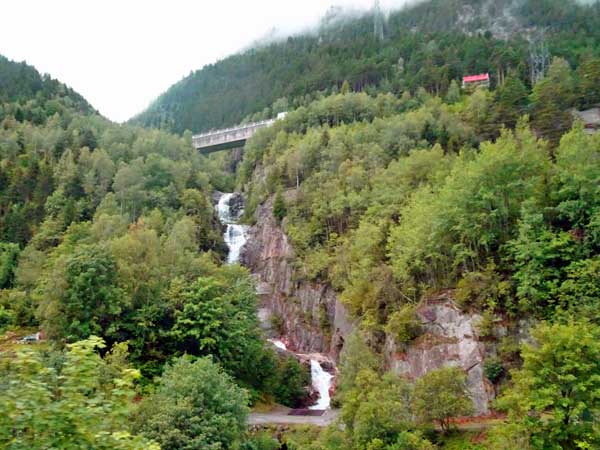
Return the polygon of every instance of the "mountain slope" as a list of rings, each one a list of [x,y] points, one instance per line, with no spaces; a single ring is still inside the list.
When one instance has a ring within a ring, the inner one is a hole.
[[[23,103],[30,100],[36,99],[42,102],[59,98],[68,99],[69,106],[82,113],[90,113],[95,112],[94,108],[79,94],[64,84],[46,74],[42,76],[34,67],[22,62],[16,62],[0,55],[0,103],[7,102],[18,102]]]
[[[524,82],[528,82],[529,42],[524,38],[545,39],[552,55],[565,57],[572,65],[577,65],[581,56],[587,52],[597,53],[600,46],[600,8],[597,3],[586,6],[571,0],[504,0],[496,3],[486,0],[431,0],[391,14],[383,23],[384,39],[380,40],[374,35],[374,22],[378,16],[373,11],[360,17],[328,17],[315,33],[296,36],[235,55],[196,71],[173,86],[158,98],[148,109],[130,120],[135,124],[166,129],[180,133],[187,129],[195,132],[235,124],[252,113],[258,119],[288,107],[303,105],[315,98],[317,92],[332,93],[347,79],[353,89],[399,93],[423,87],[433,93],[444,93],[452,80],[468,73],[491,72],[493,82],[503,78],[508,71],[515,71]],[[276,108],[270,111],[271,104],[281,98]]]

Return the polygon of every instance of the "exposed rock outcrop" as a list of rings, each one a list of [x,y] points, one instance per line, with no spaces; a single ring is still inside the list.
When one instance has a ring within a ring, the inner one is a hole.
[[[336,360],[343,345],[345,337],[353,328],[345,309],[330,286],[306,281],[295,281],[294,276],[294,251],[287,237],[272,216],[272,200],[259,207],[256,213],[257,219],[256,225],[250,228],[248,235],[248,242],[242,252],[241,261],[250,269],[257,279],[257,291],[263,304],[259,315],[266,328],[280,328],[272,333],[284,335],[289,348],[295,351],[306,353],[326,353]]]
[[[415,379],[420,377],[429,371],[444,366],[453,366],[463,368],[467,374],[467,380],[468,388],[478,414],[487,414],[489,410],[489,403],[494,397],[494,388],[485,377],[483,365],[486,352],[485,344],[477,339],[476,325],[481,316],[464,313],[457,308],[448,293],[444,293],[436,298],[430,300],[417,309],[417,314],[422,324],[424,333],[404,349],[398,349],[392,339],[388,337],[385,348],[385,355],[391,370],[400,375]]]
[[[264,327],[271,336],[283,339],[289,350],[300,353],[323,353],[337,361],[345,339],[352,330],[354,324],[332,288],[328,285],[295,279],[294,260],[294,251],[287,237],[272,215],[272,200],[257,208],[255,225],[248,231],[248,243],[242,252],[241,261],[252,271],[257,281],[257,291],[262,303],[259,315]],[[484,375],[484,361],[486,356],[496,352],[494,343],[481,341],[477,335],[477,324],[481,318],[478,314],[464,313],[453,303],[451,291],[445,291],[421,305],[417,311],[424,333],[408,345],[397,346],[391,337],[387,337],[384,349],[384,356],[387,367],[401,376],[416,379],[431,370],[445,366],[454,366],[463,368],[467,374],[468,386],[477,414],[489,414],[490,401],[494,398],[494,388]],[[498,338],[509,334],[508,330],[500,326]],[[513,336],[520,343],[526,339],[527,333]],[[517,323],[517,333],[528,327]]]

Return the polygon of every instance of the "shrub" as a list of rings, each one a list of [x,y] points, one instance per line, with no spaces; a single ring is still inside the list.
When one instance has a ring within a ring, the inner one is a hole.
[[[416,309],[415,305],[409,304],[405,304],[397,311],[391,314],[385,328],[386,333],[392,336],[396,343],[407,343],[419,336],[422,332],[421,324],[416,314]]]

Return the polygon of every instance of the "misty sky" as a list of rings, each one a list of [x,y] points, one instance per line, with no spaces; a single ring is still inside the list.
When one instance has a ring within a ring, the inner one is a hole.
[[[190,72],[243,48],[276,27],[287,34],[317,23],[331,5],[359,8],[371,8],[374,0],[89,0],[9,0],[2,3],[2,23],[0,27],[0,54],[17,61],[25,60],[43,73],[48,73],[74,88],[105,116],[116,121],[124,121],[143,109],[157,96]],[[404,0],[380,0],[381,7],[388,9],[400,5]]]

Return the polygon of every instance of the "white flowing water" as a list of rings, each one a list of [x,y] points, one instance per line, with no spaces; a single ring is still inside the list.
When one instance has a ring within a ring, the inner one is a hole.
[[[237,221],[241,213],[234,216],[231,211],[230,202],[234,194],[232,193],[225,193],[219,199],[217,205],[217,209],[219,220],[227,227],[224,235],[224,239],[229,249],[227,263],[232,264],[239,261],[241,248],[246,244],[247,238],[246,234],[247,226],[238,224]],[[324,370],[318,360],[310,359],[312,385],[319,394],[319,398],[315,404],[309,407],[309,409],[316,410],[324,410],[330,408],[330,390],[332,383],[333,375]],[[274,339],[269,339],[275,346],[283,350],[287,350],[286,344],[280,340]]]
[[[269,341],[273,343],[276,347],[283,350],[287,350],[287,347],[285,343],[280,340],[274,339],[269,339]]]
[[[316,403],[308,408],[310,409],[315,410],[324,410],[329,409],[331,400],[330,395],[330,390],[334,376],[323,369],[320,363],[314,359],[310,359],[311,373],[311,382],[315,390],[319,393],[319,397]],[[287,347],[285,343],[278,339],[269,339],[270,342],[276,347],[283,350],[287,350]]]
[[[330,408],[330,389],[333,375],[324,370],[319,362],[315,360],[310,360],[311,368],[311,375],[313,387],[319,392],[319,400],[313,405],[308,408],[312,410],[324,410]]]
[[[224,236],[224,239],[229,251],[227,259],[227,263],[232,264],[239,261],[240,251],[247,241],[246,234],[247,227],[244,225],[237,224],[237,218],[232,215],[230,207],[230,201],[234,194],[232,193],[224,193],[219,199],[217,205],[217,210],[220,221],[227,226]]]

